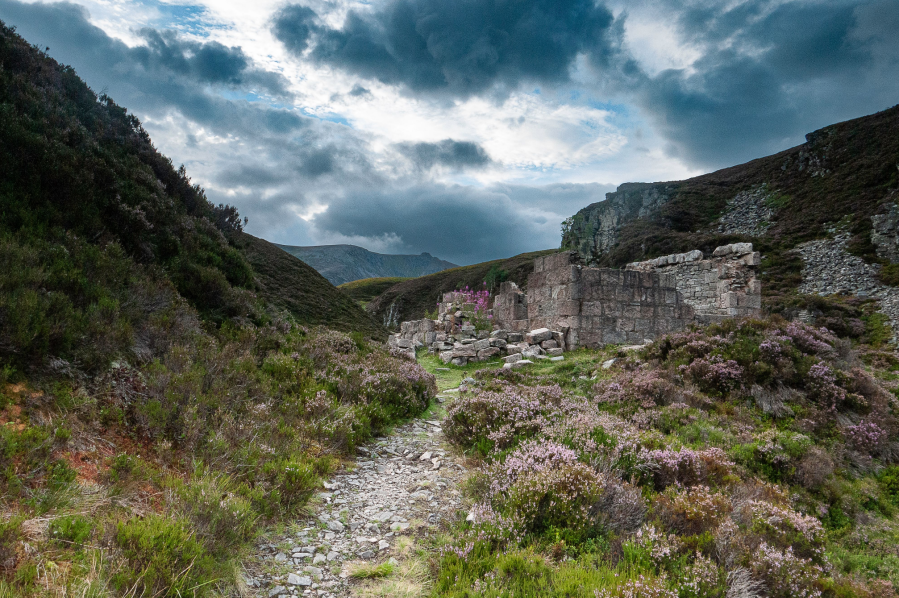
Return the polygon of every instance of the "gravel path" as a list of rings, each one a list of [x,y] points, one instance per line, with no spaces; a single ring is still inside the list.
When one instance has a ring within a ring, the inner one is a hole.
[[[250,594],[268,598],[296,596],[341,597],[353,596],[356,582],[348,573],[348,564],[363,562],[378,563],[393,560],[396,544],[404,537],[419,537],[433,532],[442,521],[455,519],[463,504],[458,485],[465,473],[464,467],[447,449],[439,421],[418,419],[395,429],[392,435],[361,448],[355,461],[324,484],[311,518],[300,520],[289,535],[268,539],[258,545],[258,558],[248,566],[245,578]],[[440,401],[452,394],[444,394]]]

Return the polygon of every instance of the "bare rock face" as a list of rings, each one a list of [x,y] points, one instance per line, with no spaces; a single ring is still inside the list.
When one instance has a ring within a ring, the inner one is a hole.
[[[877,256],[895,263],[899,263],[899,205],[893,203],[886,214],[882,214],[871,216],[873,228],[871,235],[871,239],[876,248]]]
[[[626,183],[619,186],[615,192],[607,193],[605,201],[592,204],[581,210],[571,219],[570,226],[563,236],[562,246],[576,250],[586,264],[590,264],[595,262],[600,256],[614,245],[618,239],[618,232],[623,224],[632,220],[652,214],[669,201],[676,190],[676,185],[636,183]]]
[[[798,289],[800,293],[821,295],[848,294],[879,300],[880,311],[888,317],[894,331],[899,331],[899,288],[886,285],[881,282],[878,275],[882,266],[878,264],[868,264],[863,259],[849,253],[846,247],[851,235],[844,231],[834,231],[833,238],[812,241],[799,245],[795,251],[802,257],[803,263],[802,277],[803,281]],[[892,249],[887,246],[888,235],[884,234],[877,244],[879,254],[883,246],[884,255],[890,255]],[[889,231],[882,221],[880,231]],[[894,342],[899,341],[899,337],[894,335]]]

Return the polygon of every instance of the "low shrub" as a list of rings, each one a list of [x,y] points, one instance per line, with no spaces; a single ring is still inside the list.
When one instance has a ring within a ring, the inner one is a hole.
[[[707,487],[702,485],[681,490],[671,487],[658,497],[653,504],[653,512],[669,530],[684,535],[697,535],[715,529],[731,512],[731,505],[730,498],[720,492],[713,492]]]
[[[732,481],[733,464],[722,449],[716,448],[697,450],[683,448],[676,450],[666,449],[644,450],[639,456],[644,480],[650,481],[658,491],[674,484],[681,486],[692,486],[702,484],[709,484],[717,486],[726,485]]]
[[[16,548],[21,534],[21,526],[23,518],[17,516],[13,516],[0,522],[0,571],[3,577],[10,577],[15,570],[18,563],[18,553]]]
[[[80,515],[72,515],[58,518],[51,521],[48,530],[50,537],[65,547],[71,547],[77,549],[81,549],[89,540],[92,534],[93,525],[90,519]]]
[[[233,553],[233,550],[254,537],[259,514],[255,511],[250,500],[241,495],[241,489],[225,473],[214,473],[207,469],[199,468],[194,474],[190,484],[177,484],[177,493],[182,514],[190,521],[197,538],[201,540],[211,554],[226,557]]]
[[[119,591],[140,595],[175,597],[198,597],[207,595],[211,591],[210,583],[217,579],[218,565],[199,540],[195,538],[188,523],[181,519],[171,519],[161,515],[151,514],[141,519],[134,519],[118,524],[115,539],[127,563],[112,577],[112,583]]]

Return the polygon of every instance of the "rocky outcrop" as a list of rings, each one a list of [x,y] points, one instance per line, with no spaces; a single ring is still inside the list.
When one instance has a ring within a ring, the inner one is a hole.
[[[880,304],[880,311],[887,316],[894,331],[899,331],[899,288],[888,286],[880,282],[878,274],[882,266],[878,264],[868,264],[862,259],[849,253],[845,247],[852,235],[844,231],[833,231],[833,238],[816,240],[802,244],[795,250],[803,259],[802,282],[798,290],[800,293],[821,295],[850,294],[863,298],[870,298],[878,300]]]
[[[761,236],[770,228],[774,210],[770,204],[772,195],[766,185],[760,185],[752,189],[738,193],[728,202],[725,211],[719,219],[717,229],[720,234],[740,234],[752,236]]]
[[[876,247],[877,256],[893,263],[899,263],[899,205],[893,203],[886,214],[872,215],[872,227],[871,238],[872,242]]]
[[[653,214],[671,198],[677,185],[663,184],[626,183],[619,186],[616,192],[607,193],[605,201],[592,204],[581,210],[570,220],[567,231],[563,235],[562,248],[576,250],[586,264],[591,264],[616,243],[621,226],[627,222]]]

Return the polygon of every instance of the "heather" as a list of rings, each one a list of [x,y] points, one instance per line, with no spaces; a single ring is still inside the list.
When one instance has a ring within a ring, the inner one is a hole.
[[[261,530],[298,516],[328,473],[359,446],[398,421],[421,414],[436,392],[434,377],[413,362],[392,355],[381,345],[325,329],[308,329],[281,320],[268,326],[225,327],[214,334],[196,332],[143,365],[118,360],[98,377],[59,375],[31,379],[8,366],[4,371],[2,402],[2,502],[11,517],[4,519],[0,590],[24,596],[89,591],[96,595],[199,596],[233,592],[239,584],[238,559]]]
[[[636,352],[579,350],[559,364],[538,364],[526,371],[482,369],[464,383],[459,397],[448,406],[444,427],[448,439],[480,463],[467,488],[472,507],[440,554],[435,593],[448,596],[889,596],[899,579],[899,567],[890,545],[899,535],[895,518],[897,502],[897,363],[881,351],[847,341],[829,330],[773,316],[763,320],[731,321],[664,337]],[[541,581],[524,584],[526,575]]]
[[[434,376],[376,342],[385,332],[354,303],[299,260],[241,231],[245,222],[231,206],[213,205],[186,172],[157,151],[139,121],[110,98],[93,92],[71,69],[55,62],[0,22],[0,303],[0,596],[172,596],[243,595],[240,563],[257,536],[301,516],[324,478],[363,443],[425,410],[436,391]]]

